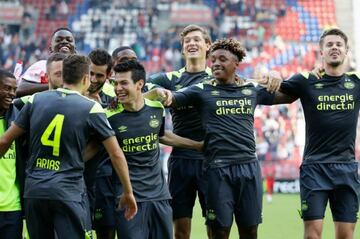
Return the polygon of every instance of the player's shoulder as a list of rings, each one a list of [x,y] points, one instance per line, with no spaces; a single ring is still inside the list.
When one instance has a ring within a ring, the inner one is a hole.
[[[121,113],[124,112],[124,108],[122,104],[120,103],[119,103],[114,107],[112,107],[110,106],[105,109],[105,113],[107,117],[108,118],[113,117],[113,116]]]
[[[153,108],[157,108],[164,109],[164,107],[160,101],[156,101],[147,99],[145,97],[145,105],[146,105]]]
[[[346,72],[345,75],[347,75],[347,76],[355,79],[360,80],[360,72],[358,71],[352,71],[350,72]]]
[[[111,83],[105,82],[104,86],[103,84],[102,92],[106,95],[111,97],[115,97],[115,93],[113,85],[109,84]]]
[[[180,78],[185,71],[186,71],[185,67],[184,67],[180,69],[175,71],[167,72],[165,73],[166,79],[170,80],[171,81],[175,79],[176,79]]]

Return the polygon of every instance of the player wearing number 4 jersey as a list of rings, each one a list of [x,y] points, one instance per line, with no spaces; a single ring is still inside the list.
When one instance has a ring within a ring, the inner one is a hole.
[[[32,239],[43,238],[54,238],[54,229],[58,238],[83,238],[90,235],[85,225],[88,220],[89,214],[83,199],[86,195],[83,174],[84,164],[81,156],[89,137],[92,135],[100,139],[108,151],[116,170],[125,189],[121,202],[127,208],[125,217],[129,219],[136,213],[137,209],[130,182],[126,162],[122,152],[118,145],[113,132],[100,105],[80,95],[86,91],[89,85],[89,59],[83,56],[73,55],[64,59],[63,68],[64,89],[35,94],[24,107],[14,123],[0,140],[0,155],[4,154],[14,139],[26,132],[30,134],[30,157],[26,169],[25,192],[25,212],[29,234]]]

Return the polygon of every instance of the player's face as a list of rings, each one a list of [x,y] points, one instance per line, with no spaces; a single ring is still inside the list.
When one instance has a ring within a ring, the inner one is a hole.
[[[4,78],[5,79],[0,80],[0,110],[7,110],[15,97],[15,93],[17,88],[16,83],[16,79],[8,77]]]
[[[90,93],[94,93],[100,90],[103,86],[108,76],[107,71],[108,66],[106,65],[96,65],[92,63],[90,65],[90,85],[88,89],[88,90]]]
[[[47,68],[47,75],[50,89],[55,89],[59,88],[63,86],[62,71],[63,62],[61,61],[56,61],[50,63]]]
[[[324,38],[323,44],[321,48],[320,53],[326,65],[329,65],[333,67],[336,67],[342,64],[343,64],[344,61],[347,54],[348,49],[343,38],[337,35],[329,35]]]
[[[137,60],[137,58],[136,54],[133,50],[129,49],[125,49],[125,50],[118,52],[118,53],[114,59],[114,66],[118,65],[117,64],[132,60]]]
[[[235,79],[235,72],[238,66],[238,60],[237,60],[235,55],[234,55],[230,52],[226,50],[220,49],[213,51],[210,55],[212,73],[215,78],[219,81],[226,83],[231,83],[233,82],[228,82]]]
[[[71,32],[70,32],[66,30],[61,30],[57,32],[56,32],[52,38],[51,42],[50,51],[51,52],[60,52],[66,54],[74,54],[75,52],[75,42],[74,37]]]
[[[184,36],[183,43],[182,51],[185,57],[185,59],[206,59],[206,53],[209,49],[210,48],[210,44],[205,41],[203,34],[199,31],[193,31],[188,33],[188,34]]]
[[[141,95],[141,91],[143,84],[144,86],[144,81],[140,80],[135,83],[132,79],[132,73],[130,70],[129,72],[125,72],[117,73],[115,75],[114,84],[115,92],[119,102],[123,104],[128,104],[133,102],[137,100]]]

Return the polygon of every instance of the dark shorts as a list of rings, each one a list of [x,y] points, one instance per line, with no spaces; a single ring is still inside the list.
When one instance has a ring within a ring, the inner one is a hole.
[[[312,220],[323,219],[328,200],[329,201],[331,212],[332,210],[333,220],[337,222],[344,222],[355,223],[357,220],[357,215],[359,208],[359,204],[360,182],[358,172],[358,165],[355,163],[338,163],[310,164],[302,165],[300,169],[300,185],[301,207],[301,215],[304,221]]]
[[[198,195],[203,217],[206,215],[205,198],[206,182],[203,176],[203,171],[202,167],[203,161],[201,160],[196,160],[180,158],[170,158],[168,164],[169,175],[168,173],[169,190],[172,197],[171,205],[173,210],[173,220],[180,218],[192,218],[194,203],[195,205],[196,195]]]
[[[160,200],[162,201],[157,201],[141,202],[137,203],[138,208],[138,212],[132,220],[128,221],[124,218],[124,211],[122,210],[117,211],[116,224],[117,230],[117,234],[119,238],[133,239],[143,239],[154,238],[169,239],[173,238],[172,217],[172,210],[170,205],[169,200]]]
[[[0,211],[0,239],[22,239],[23,220],[22,213],[21,211],[16,211],[4,212]]]
[[[26,214],[28,232],[31,239],[51,239],[55,238],[55,232],[58,239],[68,239],[70,234],[72,239],[77,239],[91,238],[91,226],[88,224],[90,215],[88,205],[85,201],[81,202],[64,201],[41,199],[31,199],[27,198],[25,201],[25,216]]]
[[[95,206],[94,215],[94,229],[101,228],[110,228],[115,229],[115,218],[116,200],[114,188],[113,176],[106,176],[102,177],[97,177],[96,182]]]
[[[234,215],[238,226],[252,226],[260,224],[262,221],[262,196],[263,192],[260,166],[258,162],[250,162],[252,163],[239,164],[218,168],[210,168],[206,171],[206,175],[208,186],[206,199],[207,197],[207,225],[217,228],[229,228],[232,224]]]

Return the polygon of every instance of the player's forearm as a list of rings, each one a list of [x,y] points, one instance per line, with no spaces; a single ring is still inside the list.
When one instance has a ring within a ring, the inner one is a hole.
[[[175,134],[170,131],[166,130],[164,136],[163,135],[160,139],[160,143],[170,146],[182,148],[192,149],[197,150],[201,150],[203,143],[179,136]]]
[[[115,136],[113,136],[103,141],[103,144],[110,157],[110,159],[115,170],[122,184],[124,191],[124,193],[127,193],[132,194],[132,188],[130,180],[128,166],[124,155]]]
[[[0,158],[6,153],[9,148],[11,144],[12,143],[7,140],[5,136],[1,136],[3,137],[0,137]]]
[[[48,84],[43,84],[37,83],[27,82],[23,80],[17,89],[16,93],[16,97],[21,97],[27,95],[31,95],[37,92],[48,90],[49,88]]]

